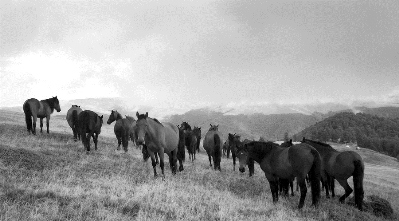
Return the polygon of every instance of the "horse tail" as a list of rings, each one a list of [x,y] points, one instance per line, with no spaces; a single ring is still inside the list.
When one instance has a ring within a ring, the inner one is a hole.
[[[27,127],[27,130],[30,131],[32,130],[32,114],[31,110],[30,105],[27,101],[23,106],[23,110],[25,114],[25,119]]]
[[[355,167],[354,171],[353,176],[354,189],[355,203],[359,209],[360,210],[364,209],[362,208],[364,195],[363,185],[364,171],[364,165],[361,159],[359,159],[354,161],[354,165]]]
[[[221,154],[220,141],[221,143],[220,136],[217,134],[215,134],[214,137],[214,151],[215,163],[217,159],[217,161],[220,167],[220,161],[222,153]]]
[[[309,177],[311,186],[312,198],[312,204],[316,206],[317,206],[318,203],[320,199],[320,194],[321,190],[320,186],[321,168],[321,158],[319,153],[314,148],[310,149],[314,159],[312,166],[309,172]]]
[[[180,160],[184,162],[185,160],[185,139],[182,139],[180,136],[181,135],[179,132],[178,136],[179,135],[179,139],[177,151],[177,159]]]

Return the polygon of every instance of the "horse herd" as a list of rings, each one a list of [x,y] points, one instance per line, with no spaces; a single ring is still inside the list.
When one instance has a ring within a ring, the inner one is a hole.
[[[254,162],[258,163],[263,171],[269,183],[272,194],[273,202],[277,202],[281,189],[284,196],[288,196],[288,188],[293,182],[295,178],[300,190],[300,197],[298,208],[302,208],[307,192],[306,180],[310,183],[312,201],[312,205],[317,206],[320,199],[321,183],[326,191],[326,197],[335,197],[335,179],[344,188],[345,192],[338,200],[343,203],[353,191],[346,179],[353,177],[355,204],[359,210],[363,210],[364,189],[363,191],[364,163],[360,155],[353,151],[338,152],[328,144],[303,138],[300,144],[293,144],[291,139],[279,145],[270,141],[257,141],[241,140],[239,135],[229,133],[226,142],[222,141],[222,135],[217,126],[211,124],[203,140],[203,147],[207,153],[210,166],[217,170],[221,170],[220,164],[222,155],[232,153],[233,169],[235,171],[237,157],[239,162],[239,171],[243,173],[248,165],[250,177],[254,174]],[[183,165],[185,158],[185,149],[187,149],[191,161],[195,161],[195,155],[199,150],[201,135],[201,127],[192,128],[186,121],[177,126],[171,123],[165,122],[161,123],[156,119],[148,116],[148,112],[144,114],[136,113],[137,120],[129,116],[122,117],[116,110],[112,110],[106,124],[110,124],[115,121],[114,132],[118,142],[118,151],[122,143],[124,151],[128,152],[128,141],[131,140],[142,147],[143,159],[151,158],[155,177],[157,175],[156,166],[159,162],[163,178],[164,176],[164,154],[168,155],[171,170],[174,175],[177,170],[177,161],[179,161],[179,171],[184,170]],[[82,110],[78,105],[72,105],[67,114],[66,119],[73,132],[75,141],[81,139],[86,151],[90,151],[90,139],[92,136],[97,151],[97,143],[103,121],[103,117],[90,110]],[[61,111],[57,97],[39,101],[33,98],[29,99],[23,104],[23,108],[28,131],[35,134],[36,120],[40,118],[41,133],[43,125],[43,117],[47,120],[47,133],[49,133],[49,125],[50,115],[54,110]]]

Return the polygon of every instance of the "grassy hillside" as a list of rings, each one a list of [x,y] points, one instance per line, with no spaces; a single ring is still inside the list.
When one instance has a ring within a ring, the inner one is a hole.
[[[290,135],[297,133],[322,119],[317,116],[296,113],[288,114],[272,114],[268,115],[260,114],[242,115],[244,114],[236,115],[225,115],[221,112],[218,112],[205,109],[199,109],[197,110],[192,110],[181,115],[172,115],[169,119],[170,122],[181,125],[182,121],[186,121],[193,126],[201,126],[203,135],[204,135],[209,128],[209,124],[219,124],[219,129],[223,134],[225,139],[227,139],[227,133],[235,133],[240,134],[243,138],[254,139],[258,140],[261,136],[268,140],[278,140],[284,138],[284,133],[288,132]]]
[[[352,206],[338,203],[338,199],[326,199],[323,193],[319,208],[310,207],[310,190],[303,210],[296,209],[299,199],[299,195],[285,199],[281,198],[277,204],[273,204],[268,183],[258,166],[255,167],[255,177],[247,178],[248,174],[241,174],[237,171],[233,171],[231,159],[222,158],[222,172],[217,172],[211,169],[206,156],[201,152],[194,163],[184,162],[185,170],[173,177],[167,163],[165,181],[159,178],[154,179],[150,162],[143,162],[140,151],[130,145],[128,154],[116,151],[116,141],[113,135],[113,125],[103,125],[103,132],[99,138],[99,150],[86,154],[81,143],[73,141],[71,132],[65,120],[61,118],[52,118],[50,125],[50,134],[27,135],[21,113],[0,111],[0,220],[213,220],[385,220],[368,212],[361,212]],[[374,194],[386,199],[391,203],[395,211],[399,211],[399,163],[391,158],[362,149],[358,152],[363,156],[366,162],[365,189],[365,197]],[[339,195],[343,194],[343,189],[337,186],[336,191]],[[338,144],[337,148],[344,148]]]

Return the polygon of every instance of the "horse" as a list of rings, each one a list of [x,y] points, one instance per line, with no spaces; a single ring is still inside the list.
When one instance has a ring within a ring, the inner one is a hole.
[[[134,127],[136,123],[134,118],[132,117],[126,118],[122,118],[122,115],[117,111],[112,110],[110,115],[107,121],[108,126],[109,125],[113,122],[116,121],[115,125],[114,126],[114,132],[116,136],[118,143],[117,151],[118,150],[120,150],[120,145],[122,144],[124,151],[127,152],[128,150],[128,144],[129,138],[133,137],[132,132]]]
[[[194,132],[191,128],[191,126],[186,122],[182,122],[182,123],[180,126],[181,130],[185,131],[184,132],[185,142],[185,147],[187,148],[189,155],[191,161],[193,162],[195,158],[195,154],[197,146],[197,142],[199,142],[197,138],[198,136],[198,131]]]
[[[218,130],[218,125],[214,125],[210,124],[210,128],[206,134],[204,140],[203,144],[203,148],[206,150],[209,160],[210,166],[212,167],[211,157],[212,159],[213,157],[214,165],[214,169],[217,170],[221,171],[220,162],[221,162],[222,148],[222,141],[221,139],[222,135]]]
[[[183,149],[184,151],[185,145],[185,134],[183,128],[181,126],[177,125],[179,132],[179,138],[178,147],[179,149]],[[185,150],[182,154],[182,160],[185,161]]]
[[[51,98],[43,100],[40,101],[34,98],[31,98],[25,101],[23,105],[23,110],[25,114],[25,119],[27,127],[28,133],[32,132],[32,134],[36,135],[36,124],[37,118],[40,118],[40,131],[42,134],[43,122],[43,118],[46,118],[47,133],[49,133],[49,126],[50,116],[54,111],[54,109],[58,112],[62,111],[61,110],[58,98],[56,96]],[[33,117],[33,122],[32,120]]]
[[[227,155],[227,151],[229,143],[228,144],[228,139],[224,142],[222,150],[223,152],[223,156],[227,156],[225,157],[229,158]]]
[[[80,140],[80,133],[78,133],[78,116],[82,110],[79,105],[72,105],[70,109],[67,112],[66,119],[69,125],[72,129],[74,138],[75,141]]]
[[[236,152],[239,146],[242,146],[250,142],[248,141],[250,140],[246,139],[243,141],[240,140],[240,135],[233,134],[229,133],[228,136],[226,143],[228,143],[227,150],[227,158],[229,157],[230,151],[232,152],[233,164],[233,171],[235,171],[236,159]],[[249,176],[251,177],[254,173],[254,168],[253,159],[251,158],[249,158],[247,164],[249,168]]]
[[[198,127],[194,126],[193,132],[196,137],[197,142],[196,143],[196,148],[195,148],[198,154],[199,152],[199,150],[201,138],[201,127]]]
[[[269,183],[274,203],[278,201],[278,179],[292,180],[295,176],[299,183],[301,190],[301,194],[298,209],[303,207],[307,191],[305,180],[306,174],[310,174],[312,199],[312,205],[317,206],[320,199],[320,178],[321,158],[316,149],[309,145],[305,144],[299,144],[286,148],[280,147],[279,145],[272,142],[265,142],[253,141],[243,145],[236,145],[237,150],[236,153],[239,159],[239,172],[245,172],[245,164],[253,164],[248,168],[254,168],[254,162],[248,160],[251,159],[259,163],[261,168],[264,172]]]
[[[94,112],[90,110],[86,110],[81,112],[78,116],[79,121],[78,122],[78,130],[81,136],[81,139],[84,146],[87,152],[91,151],[90,150],[90,140],[92,136],[95,146],[95,150],[97,150],[97,147],[98,137],[101,132],[101,128],[103,123],[103,115],[99,116]]]
[[[338,199],[343,204],[345,200],[353,191],[346,180],[353,175],[354,194],[355,204],[359,210],[363,210],[363,205],[364,191],[363,187],[364,169],[365,169],[363,160],[361,156],[357,153],[353,151],[347,151],[339,152],[333,148],[328,144],[303,138],[302,143],[304,143],[313,146],[320,154],[322,158],[322,173],[326,178],[326,197],[329,198],[329,190],[330,188],[333,197],[335,197],[335,193],[334,188],[335,188],[334,179],[336,179],[339,183],[345,190],[345,194],[344,194]]]
[[[284,181],[280,182],[279,180],[279,190],[281,194],[283,191],[286,196],[288,193],[288,185],[286,186],[283,185],[288,184]],[[289,141],[286,141],[280,144],[281,147],[288,147],[293,146],[293,143],[291,138]],[[290,182],[288,183],[291,190],[291,195],[294,196],[293,185],[293,179],[292,181],[288,181]],[[321,178],[321,190],[324,191],[325,185],[323,181],[323,175]],[[305,180],[307,185],[309,186],[310,184],[309,176],[307,174]],[[300,190],[299,189],[299,185],[297,181],[296,183],[296,191]]]
[[[157,177],[155,156],[154,153],[158,153],[160,159],[160,165],[162,172],[162,176],[165,177],[164,172],[164,154],[166,153],[169,157],[170,168],[171,168],[173,174],[175,174],[177,169],[177,160],[179,160],[179,171],[184,170],[183,165],[183,158],[184,148],[182,149],[178,147],[179,139],[179,130],[176,125],[169,123],[160,123],[157,119],[148,117],[148,112],[145,114],[139,114],[139,112],[136,112],[137,120],[136,122],[135,133],[137,136],[137,142],[139,146],[145,144],[148,152],[151,158],[155,177]]]
[[[134,131],[136,130],[134,129],[136,125],[136,120],[132,117],[128,115],[125,115],[125,118],[129,120],[131,121],[129,122],[135,122],[132,125],[132,127],[130,131],[129,137],[133,143],[136,147],[137,148],[139,148],[138,144],[137,146],[136,144],[137,136],[136,136]]]

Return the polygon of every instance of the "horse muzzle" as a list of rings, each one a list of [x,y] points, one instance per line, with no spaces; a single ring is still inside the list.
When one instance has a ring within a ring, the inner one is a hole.
[[[245,172],[245,167],[240,167],[239,170],[242,174],[243,173]]]

